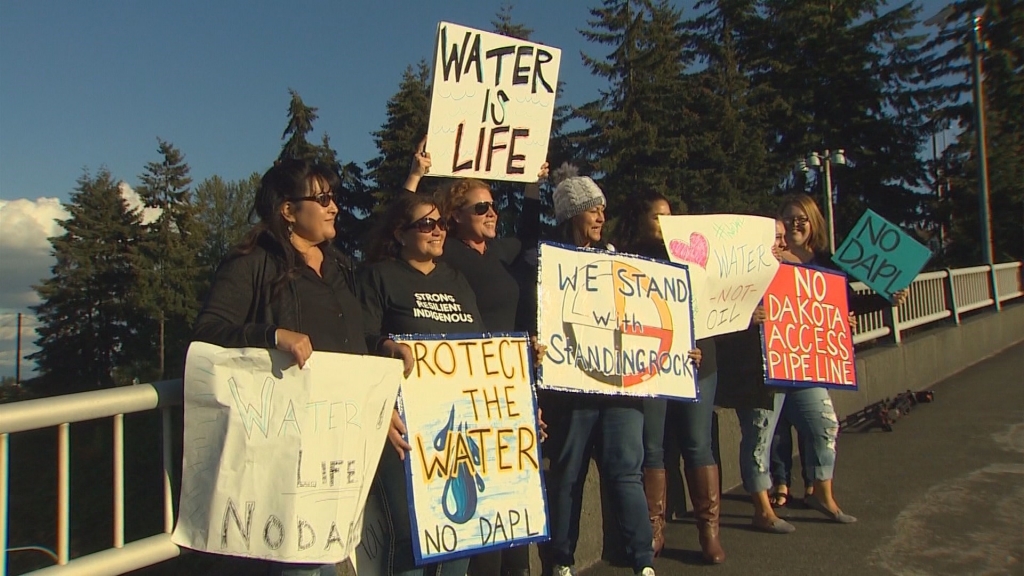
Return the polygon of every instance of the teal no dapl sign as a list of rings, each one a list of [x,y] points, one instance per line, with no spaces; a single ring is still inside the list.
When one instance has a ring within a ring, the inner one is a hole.
[[[885,298],[890,298],[892,294],[910,285],[932,255],[929,249],[871,210],[867,210],[839,248],[834,258],[835,264],[850,275],[863,282]]]

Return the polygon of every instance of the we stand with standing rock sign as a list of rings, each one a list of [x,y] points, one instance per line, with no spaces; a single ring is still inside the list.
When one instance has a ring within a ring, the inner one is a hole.
[[[432,176],[446,176],[527,182],[534,182],[546,159],[554,107],[561,51],[555,48],[441,21],[437,34],[428,136]]]
[[[400,409],[412,449],[404,460],[411,503],[414,557],[420,565],[549,539],[546,503],[541,479],[538,423],[529,339],[524,335],[446,338],[432,335],[423,339],[395,337],[410,347],[415,363],[411,376],[401,384]]]

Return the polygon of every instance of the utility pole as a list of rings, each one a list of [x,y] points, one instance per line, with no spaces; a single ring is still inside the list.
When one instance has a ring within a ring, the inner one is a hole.
[[[981,55],[984,45],[981,35],[982,15],[976,15],[973,21],[972,48],[972,74],[976,120],[976,131],[978,154],[979,176],[979,215],[982,238],[982,251],[983,263],[991,266],[994,262],[993,243],[991,229],[991,214],[989,202],[989,188],[987,158],[987,144],[985,118],[983,81]]]
[[[20,386],[21,382],[21,372],[22,328],[22,313],[17,313],[16,356],[16,365],[15,384]]]

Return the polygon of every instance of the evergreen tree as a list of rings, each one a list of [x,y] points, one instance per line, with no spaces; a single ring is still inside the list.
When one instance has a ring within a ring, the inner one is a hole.
[[[922,56],[923,37],[911,35],[919,9],[911,2],[886,11],[885,0],[853,0],[839,4],[823,0],[763,0],[758,4],[761,21],[751,28],[759,31],[751,48],[751,78],[755,89],[769,91],[786,105],[775,109],[769,120],[768,143],[773,165],[792,165],[812,151],[844,149],[851,166],[832,170],[833,191],[838,199],[836,211],[837,241],[841,242],[843,234],[868,207],[897,223],[916,223],[921,217],[923,195],[917,192],[926,182],[925,166],[918,154],[928,134],[926,127],[931,98],[917,73]],[[823,203],[825,196],[820,172],[807,172],[782,182],[781,192],[806,191]]]
[[[596,75],[608,79],[609,87],[601,92],[601,98],[577,108],[575,116],[587,122],[586,128],[572,134],[593,169],[602,175],[602,187],[613,206],[639,189],[652,189],[678,201],[682,174],[679,168],[687,159],[686,122],[683,75],[685,66],[681,14],[664,0],[604,0],[602,8],[591,9],[590,29],[581,31],[586,40],[611,47],[611,51],[604,59],[583,55],[584,64]]]
[[[697,5],[695,9],[707,8],[706,12],[686,23],[688,54],[704,68],[687,76],[688,87],[686,108],[691,114],[691,127],[688,131],[689,156],[684,167],[681,196],[693,213],[770,213],[774,207],[770,194],[788,167],[770,166],[766,145],[766,120],[769,112],[777,103],[762,101],[745,74],[746,64],[749,59],[746,47],[754,33],[749,28],[756,15],[756,0],[710,0]]]
[[[178,376],[183,370],[185,353],[191,332],[191,327],[199,311],[199,297],[210,277],[210,270],[203,266],[200,256],[205,242],[196,214],[191,185],[190,170],[182,153],[169,142],[158,140],[161,161],[148,163],[140,177],[141,184],[136,190],[148,208],[157,208],[162,211],[156,221],[147,226],[142,252],[144,259],[143,287],[139,294],[143,308],[148,310],[154,326],[155,335],[152,339],[156,360],[156,378]]]
[[[379,130],[372,133],[379,155],[367,163],[367,177],[373,184],[378,207],[385,205],[394,191],[400,190],[409,172],[410,162],[417,145],[427,132],[429,118],[430,96],[430,67],[426,60],[422,60],[414,67],[409,65],[403,73],[398,92],[388,100],[386,107],[386,120]]]
[[[261,177],[259,173],[253,173],[249,178],[227,182],[217,175],[208,178],[196,186],[197,224],[202,230],[202,235],[205,240],[200,259],[201,267],[213,271],[234,245],[240,242],[251,226],[249,218],[256,192],[259,188]]]
[[[287,139],[278,158],[295,158],[300,159],[317,157],[318,153],[317,147],[308,142],[306,137],[313,129],[313,122],[318,118],[317,108],[308,106],[303,101],[298,93],[292,89],[288,90],[291,97],[288,113],[289,122],[282,135],[282,139]]]
[[[125,363],[134,351],[133,342],[137,341],[140,322],[134,291],[139,282],[138,251],[142,232],[139,214],[129,209],[110,173],[104,167],[93,177],[87,172],[80,177],[66,207],[71,217],[60,222],[65,233],[50,240],[56,260],[51,277],[35,288],[43,302],[33,308],[40,322],[36,344],[41,349],[27,357],[37,363],[44,382],[61,393],[114,386],[116,368]]]
[[[974,52],[974,16],[979,15],[980,55],[984,98],[993,257],[996,262],[1024,259],[1024,115],[1021,111],[1024,100],[1024,4],[1009,0],[955,2],[940,24],[942,30],[927,47],[934,56],[922,66],[926,77],[938,85],[941,106],[935,116],[935,129],[955,126],[959,130],[956,141],[945,151],[937,167],[942,176],[937,184],[947,192],[935,208],[941,224],[949,224],[951,233],[947,265],[971,265],[982,261],[979,216],[979,177],[976,115],[972,93],[972,59]]]

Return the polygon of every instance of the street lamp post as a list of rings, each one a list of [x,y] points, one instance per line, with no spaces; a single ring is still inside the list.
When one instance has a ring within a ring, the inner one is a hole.
[[[823,154],[816,152],[811,152],[805,160],[801,160],[799,164],[802,170],[806,172],[812,167],[818,168],[822,170],[824,182],[825,206],[830,253],[835,254],[836,244],[834,206],[831,178],[831,164],[846,165],[847,161],[843,149],[832,152],[826,149]]]

